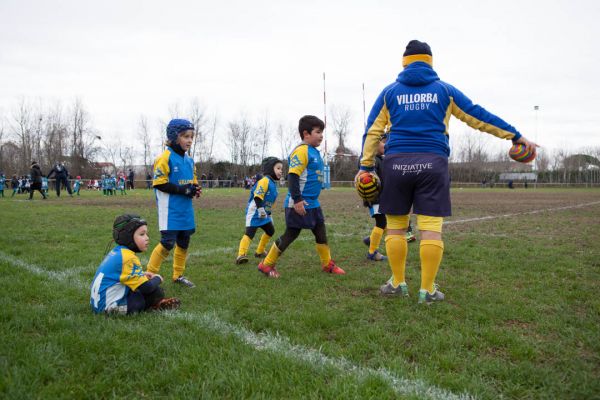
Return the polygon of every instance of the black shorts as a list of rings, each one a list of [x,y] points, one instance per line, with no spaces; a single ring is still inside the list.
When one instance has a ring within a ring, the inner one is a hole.
[[[320,206],[315,208],[306,209],[307,214],[303,216],[299,215],[293,208],[285,208],[285,216],[286,226],[290,228],[303,229],[314,229],[317,225],[324,224],[325,219]]]
[[[444,217],[451,215],[450,185],[447,158],[440,155],[428,153],[402,153],[384,157],[384,174],[385,178],[383,190],[380,199],[380,213],[394,215],[405,215],[409,214],[412,206],[413,213],[427,216]]]

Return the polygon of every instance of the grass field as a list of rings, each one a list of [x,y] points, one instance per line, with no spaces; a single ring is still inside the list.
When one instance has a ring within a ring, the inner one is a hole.
[[[198,232],[192,237],[187,274],[198,286],[193,291],[165,283],[166,294],[182,298],[182,310],[169,313],[150,313],[129,317],[94,316],[89,309],[89,284],[111,238],[111,225],[115,216],[126,211],[140,212],[149,222],[152,249],[159,239],[155,206],[150,191],[130,191],[127,196],[103,197],[97,192],[84,192],[77,198],[24,201],[24,196],[0,199],[0,397],[9,399],[92,398],[431,398],[600,399],[600,190],[528,190],[478,189],[452,191],[454,215],[444,228],[446,251],[437,280],[448,301],[423,307],[416,304],[419,282],[418,244],[411,244],[407,272],[411,298],[381,298],[377,289],[390,275],[388,264],[367,262],[361,238],[368,234],[373,223],[351,189],[335,189],[322,194],[333,258],[348,272],[344,277],[321,273],[311,233],[305,231],[278,262],[281,280],[266,279],[256,271],[256,262],[237,267],[233,262],[243,230],[243,210],[248,192],[239,189],[208,190],[196,204]],[[280,196],[275,214],[276,236],[284,231]],[[172,274],[170,262],[164,263],[161,272],[165,276]]]

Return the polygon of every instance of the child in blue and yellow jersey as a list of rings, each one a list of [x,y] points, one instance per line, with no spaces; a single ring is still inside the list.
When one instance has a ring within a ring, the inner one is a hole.
[[[476,129],[513,142],[524,144],[529,152],[536,153],[536,144],[527,140],[511,125],[473,102],[454,86],[440,80],[432,66],[433,60],[431,49],[427,43],[412,40],[407,45],[402,62],[404,69],[398,76],[395,82],[386,87],[377,98],[370,113],[364,135],[360,169],[356,179],[363,173],[373,173],[378,142],[385,129],[389,127],[388,139],[385,146],[384,167],[385,182],[380,198],[380,209],[387,217],[386,251],[393,277],[379,289],[385,295],[408,296],[408,289],[405,279],[405,267],[408,251],[406,235],[411,208],[416,215],[420,236],[421,281],[418,302],[424,305],[444,300],[444,294],[438,290],[435,281],[444,251],[442,236],[443,218],[451,215],[450,184],[448,165],[449,147],[449,120],[452,115]]]
[[[268,242],[273,235],[275,230],[271,216],[271,209],[277,198],[277,183],[282,176],[283,168],[283,162],[274,156],[263,159],[262,168],[264,176],[252,187],[245,213],[246,219],[246,228],[245,233],[240,242],[236,264],[242,264],[248,262],[247,252],[251,242],[255,235],[258,228],[261,228],[264,232],[261,237],[260,241],[255,253],[255,257],[260,258],[267,256],[265,249]]]
[[[288,159],[289,170],[288,179],[289,189],[284,203],[285,211],[286,229],[284,233],[272,246],[265,259],[258,266],[259,271],[272,278],[279,278],[275,265],[282,252],[298,237],[302,229],[309,229],[313,232],[316,242],[316,249],[324,272],[335,274],[345,274],[344,270],[337,266],[331,258],[329,246],[327,242],[325,219],[318,198],[322,188],[324,164],[321,156],[317,148],[323,140],[324,122],[317,117],[308,115],[300,118],[298,129],[302,142],[293,150]]]
[[[147,266],[150,272],[158,273],[161,264],[168,255],[171,249],[175,247],[173,258],[173,282],[192,288],[194,284],[184,276],[187,254],[191,235],[195,232],[195,223],[192,199],[200,195],[200,189],[197,179],[193,159],[186,154],[193,144],[194,132],[194,125],[189,121],[182,119],[172,119],[166,128],[167,140],[167,149],[155,160],[153,183],[157,202],[159,227],[161,234],[161,241],[154,249]]]
[[[165,298],[161,286],[162,276],[148,272],[143,272],[141,264],[136,254],[147,249],[149,241],[147,233],[147,223],[139,215],[125,214],[116,218],[113,224],[113,237],[117,245],[106,256],[97,270],[91,285],[90,304],[94,313],[131,314],[148,310],[157,310],[174,309],[179,307],[180,301],[175,298]]]
[[[0,196],[4,198],[4,188],[6,184],[6,178],[4,174],[5,173],[0,172]]]
[[[126,179],[124,175],[120,175],[118,179],[117,186],[118,190],[119,190],[121,195],[126,195]]]
[[[78,197],[79,195],[80,197],[81,182],[82,184],[81,177],[79,176],[77,176],[73,184],[73,193],[76,193]]]

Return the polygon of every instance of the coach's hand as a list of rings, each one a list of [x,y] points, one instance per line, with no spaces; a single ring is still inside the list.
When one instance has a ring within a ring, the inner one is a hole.
[[[305,201],[303,200],[294,204],[294,208],[295,212],[302,216],[306,215],[307,213],[305,208],[306,207],[304,206],[309,204]]]
[[[536,148],[540,146],[531,141],[530,141],[523,136],[521,136],[518,140],[514,141],[513,142],[513,143],[517,143],[525,145],[527,151],[531,153],[532,153],[535,157],[537,152]]]

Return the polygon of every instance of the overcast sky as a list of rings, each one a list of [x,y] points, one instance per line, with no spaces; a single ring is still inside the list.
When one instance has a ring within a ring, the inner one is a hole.
[[[407,42],[413,38],[428,42],[433,50],[434,67],[441,78],[457,87],[474,101],[509,122],[524,134],[547,148],[600,146],[600,45],[600,1],[514,1],[310,1],[86,1],[56,1],[0,0],[0,115],[7,119],[20,97],[69,102],[80,96],[93,118],[93,123],[107,141],[135,133],[140,115],[144,114],[152,121],[169,119],[169,107],[175,103],[187,104],[196,96],[209,112],[219,114],[221,136],[225,136],[226,122],[244,115],[256,120],[267,111],[274,124],[280,121],[293,126],[303,114],[323,115],[323,71],[327,74],[328,107],[346,107],[353,111],[352,130],[347,142],[357,151],[363,131],[362,86],[364,82],[367,113],[382,88],[393,81],[401,70],[401,57]],[[454,118],[449,129],[453,139],[470,130]],[[536,130],[534,106],[540,106]]]

